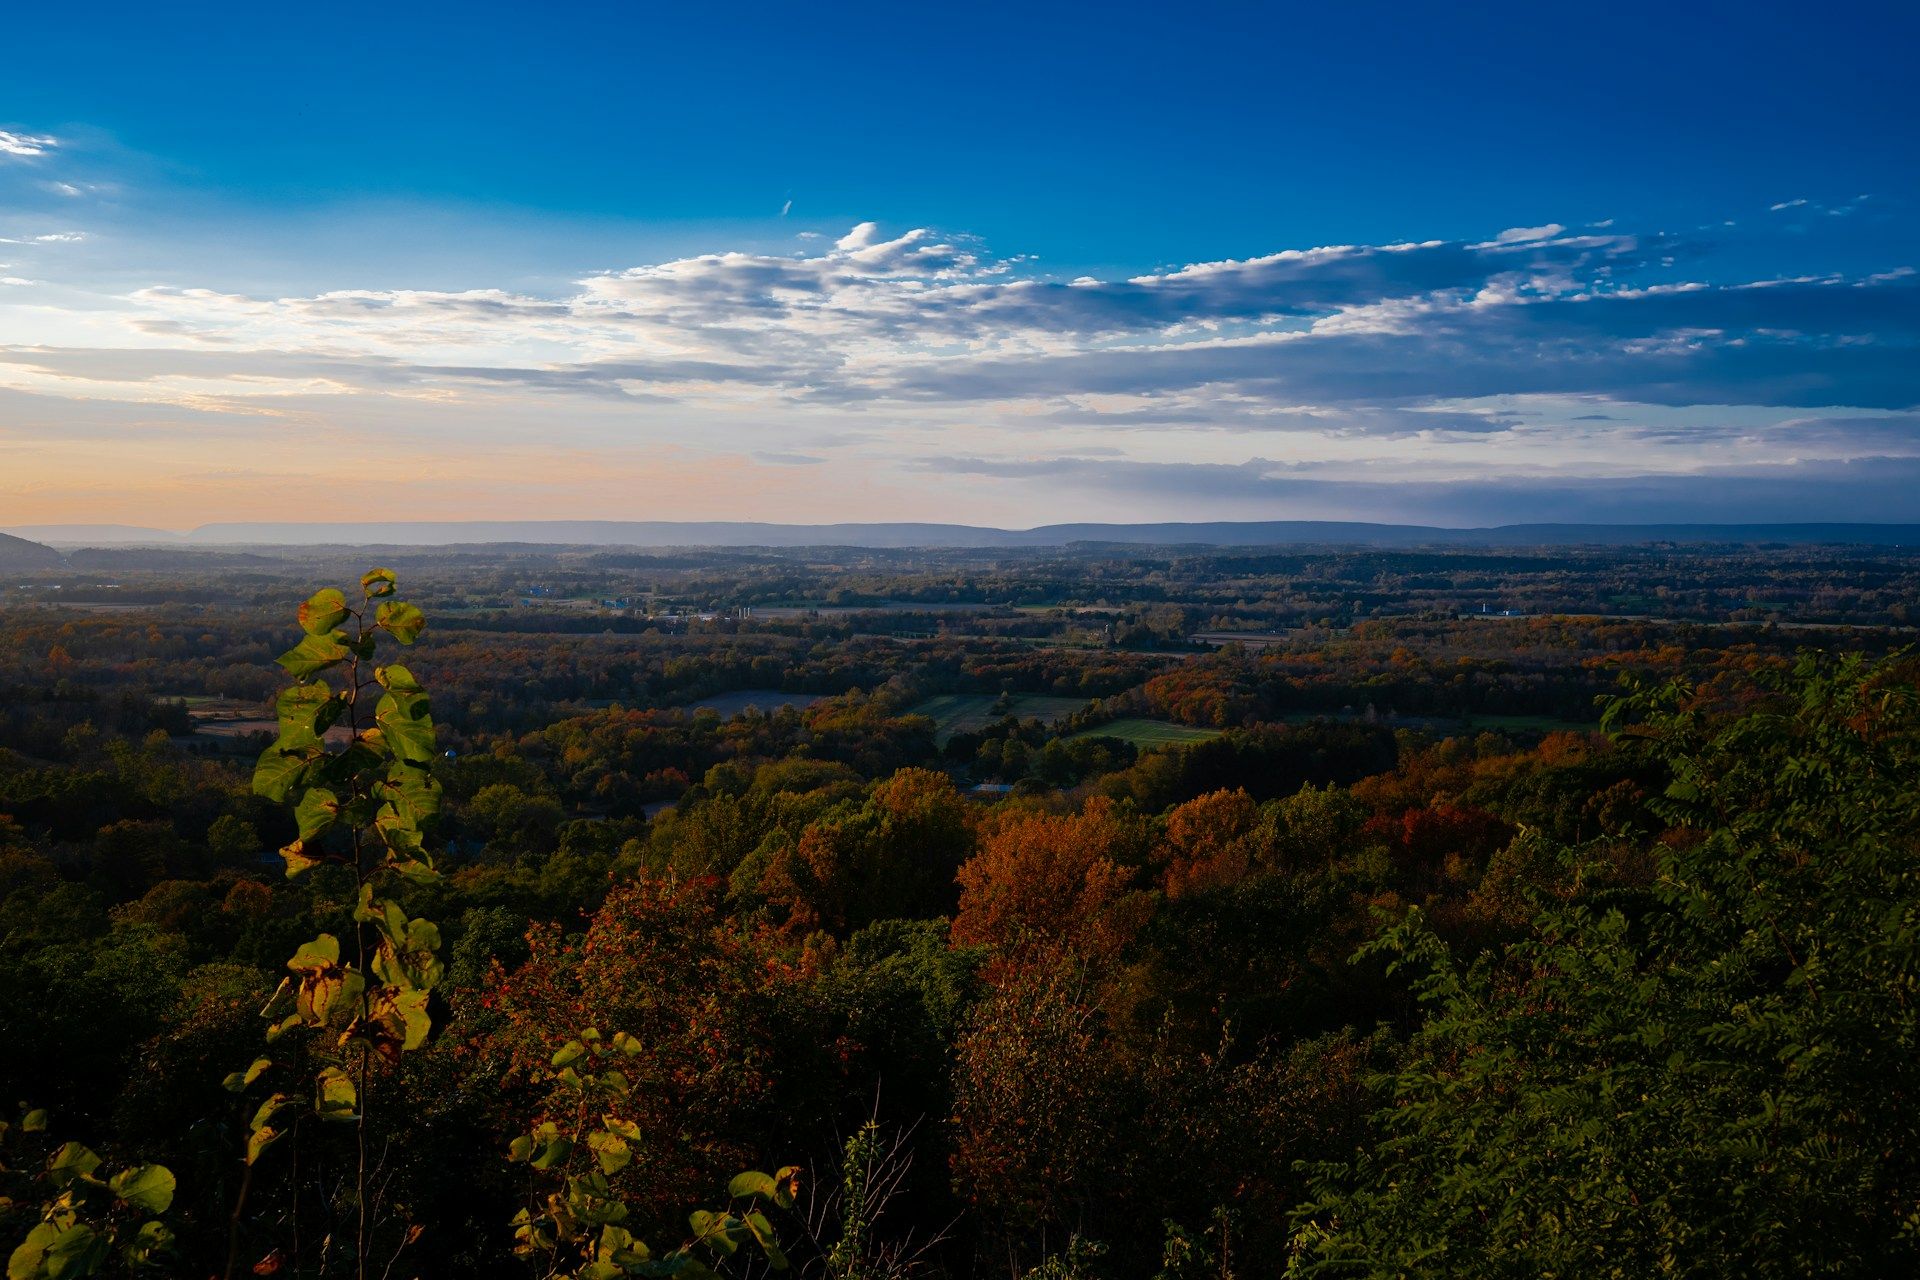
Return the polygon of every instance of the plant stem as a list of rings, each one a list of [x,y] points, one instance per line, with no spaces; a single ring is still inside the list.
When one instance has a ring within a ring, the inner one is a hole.
[[[250,1187],[254,1165],[249,1161],[244,1167],[243,1176],[229,1220],[227,1260],[223,1275],[225,1280],[232,1280],[239,1261],[240,1238],[243,1213]]]

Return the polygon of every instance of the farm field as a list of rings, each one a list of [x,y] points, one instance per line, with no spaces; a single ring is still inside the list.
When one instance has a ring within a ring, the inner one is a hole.
[[[1014,695],[1009,700],[1009,710],[994,714],[997,696],[953,694],[933,697],[911,708],[909,713],[934,719],[936,726],[935,740],[943,744],[956,733],[980,731],[1009,713],[1020,719],[1038,719],[1046,723],[1055,722],[1084,707],[1087,700],[1043,695]]]
[[[1144,748],[1202,741],[1220,736],[1219,730],[1190,727],[1166,721],[1142,718],[1122,718],[1070,736],[1074,738],[1110,737],[1122,739]]]

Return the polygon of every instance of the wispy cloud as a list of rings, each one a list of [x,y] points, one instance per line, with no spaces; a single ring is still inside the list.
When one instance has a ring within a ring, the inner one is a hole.
[[[44,156],[59,145],[57,139],[51,136],[20,133],[0,129],[0,157],[29,158]]]

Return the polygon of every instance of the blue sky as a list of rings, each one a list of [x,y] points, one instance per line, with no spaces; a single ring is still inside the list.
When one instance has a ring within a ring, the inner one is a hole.
[[[40,6],[10,15],[0,127],[0,524],[119,521],[170,526],[284,514],[305,443],[387,461],[420,516],[952,519],[1018,525],[1061,518],[1652,519],[1920,519],[1920,381],[1914,268],[1920,261],[1920,151],[1910,61],[1920,27],[1912,5],[1519,7],[1207,4],[1136,6],[464,6]]]

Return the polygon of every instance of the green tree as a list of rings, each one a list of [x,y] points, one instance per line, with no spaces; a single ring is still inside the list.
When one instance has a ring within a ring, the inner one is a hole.
[[[1651,900],[1617,902],[1577,892],[1580,867],[1569,855],[1567,901],[1546,897],[1529,936],[1462,969],[1417,911],[1368,949],[1413,972],[1428,1014],[1402,1070],[1385,1078],[1375,1147],[1351,1163],[1321,1166],[1315,1197],[1299,1214],[1292,1274],[1304,1276],[1781,1276],[1913,1274],[1920,1261],[1920,1017],[1920,846],[1913,836],[1920,739],[1912,660],[1805,659],[1746,714],[1713,718],[1683,684],[1639,691],[1612,706],[1607,724],[1670,779],[1651,809],[1668,824]]]

